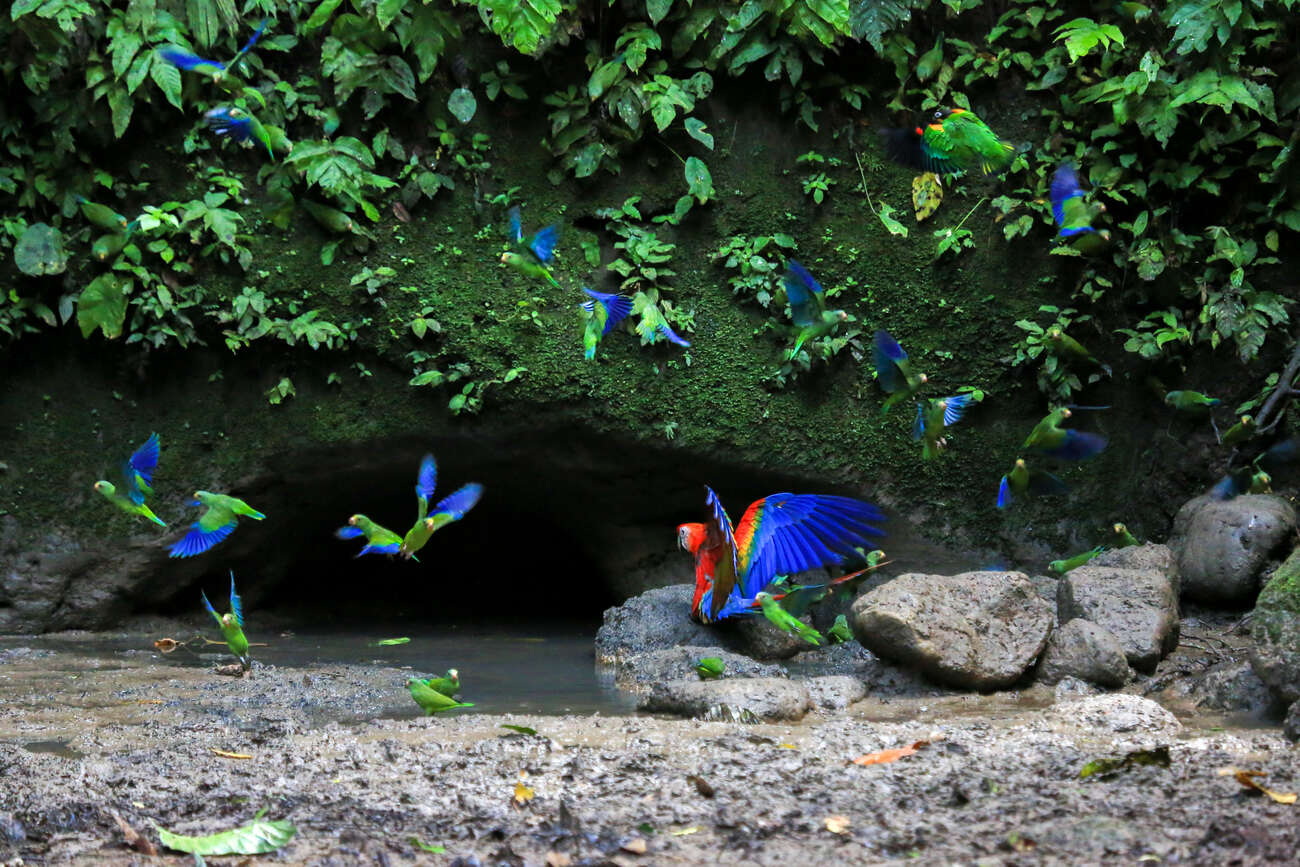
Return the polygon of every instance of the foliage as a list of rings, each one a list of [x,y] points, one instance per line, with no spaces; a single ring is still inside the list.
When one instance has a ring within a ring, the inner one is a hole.
[[[1101,380],[1101,373],[1094,368],[1083,371],[1087,380],[1080,380],[1080,371],[1072,368],[1066,360],[1049,349],[1046,335],[1049,330],[1056,328],[1068,333],[1072,325],[1081,325],[1094,319],[1091,314],[1081,314],[1074,308],[1059,308],[1053,305],[1041,305],[1038,312],[1053,315],[1053,319],[1045,326],[1030,320],[1017,320],[1014,325],[1026,333],[1024,338],[1013,347],[1013,355],[1002,361],[1019,367],[1031,361],[1040,360],[1036,373],[1038,387],[1051,401],[1070,404],[1074,395],[1087,384],[1092,384]]]

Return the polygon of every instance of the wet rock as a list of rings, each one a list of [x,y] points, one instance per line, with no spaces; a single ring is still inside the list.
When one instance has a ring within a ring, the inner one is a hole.
[[[1290,707],[1285,717],[1283,724],[1283,732],[1286,737],[1294,742],[1300,742],[1300,701],[1295,701]]]
[[[1180,681],[1171,689],[1172,693],[1190,698],[1198,707],[1221,711],[1245,712],[1260,716],[1267,714],[1278,707],[1276,700],[1267,686],[1255,673],[1248,661],[1236,661],[1223,663],[1214,666],[1194,677],[1190,677]]]
[[[1176,581],[1172,568],[1160,568],[1166,561],[1157,551],[1144,554],[1139,550],[1123,562],[1145,563],[1144,568],[1125,568],[1094,564],[1101,559],[1067,573],[1059,583],[1057,601],[1059,618],[1063,625],[1076,618],[1085,619],[1109,631],[1119,642],[1130,665],[1141,671],[1151,672],[1164,655],[1177,645],[1179,617]]]
[[[1097,729],[1110,732],[1155,735],[1170,735],[1182,728],[1175,716],[1155,701],[1137,696],[1122,694],[1102,694],[1054,704],[1045,712],[1048,719],[1073,726]]]
[[[1248,605],[1256,595],[1261,574],[1270,560],[1279,559],[1279,552],[1297,528],[1296,509],[1279,497],[1268,495],[1244,495],[1223,502],[1202,495],[1185,503],[1175,518],[1170,544],[1176,555],[1183,593],[1191,600],[1213,605]]]
[[[1068,676],[1061,679],[1055,686],[1053,694],[1053,703],[1060,703],[1075,700],[1082,697],[1100,694],[1100,689],[1093,684],[1072,676]]]
[[[669,681],[697,677],[694,670],[695,662],[702,657],[716,657],[723,660],[725,668],[722,678],[753,677],[786,677],[786,670],[779,665],[758,662],[746,656],[717,648],[687,645],[624,657],[617,665],[616,676],[620,681],[634,685],[643,685],[659,681]]]
[[[762,616],[735,618],[735,625],[729,629],[739,641],[743,652],[756,659],[767,660],[788,659],[802,652],[817,648],[797,635],[781,629]],[[803,620],[807,622],[810,618],[804,616]]]
[[[724,642],[718,630],[690,621],[689,614],[693,593],[693,585],[680,584],[650,590],[604,612],[602,625],[598,631],[595,642],[598,660],[612,664],[632,655],[684,645],[699,647],[720,647]]]
[[[801,719],[811,707],[811,699],[808,691],[802,684],[781,678],[738,678],[727,680],[703,681],[688,679],[656,683],[638,705],[639,710],[670,713],[691,717],[742,721],[791,721]]]
[[[1300,700],[1300,550],[1296,550],[1277,568],[1260,593],[1252,618],[1251,635],[1255,644],[1250,653],[1250,662],[1255,672],[1277,697],[1287,703]]]
[[[12,844],[21,843],[27,839],[26,831],[22,823],[9,812],[0,812],[0,838]]]
[[[879,656],[915,667],[939,682],[965,688],[989,690],[1013,684],[1033,662],[1047,642],[1053,619],[1051,607],[1039,598],[1031,581],[1021,572],[976,571],[950,576],[907,573],[862,595],[854,604],[849,622],[858,641]]]
[[[861,681],[851,676],[824,676],[811,678],[802,681],[814,706],[823,709],[841,710],[866,697],[868,687]]]
[[[1077,818],[1069,817],[1031,825],[1019,836],[1034,846],[1071,854],[1070,860],[1076,863],[1140,863],[1153,860],[1160,864],[1166,855],[1177,851],[1179,845],[1159,831],[1143,823],[1129,821],[1105,815],[1092,815]]]
[[[1067,677],[1072,677],[1110,688],[1117,688],[1132,679],[1133,672],[1117,639],[1106,629],[1081,618],[1075,618],[1053,631],[1037,667],[1035,678],[1047,684],[1055,684]]]
[[[1141,545],[1107,550],[1086,565],[1094,567],[1106,567],[1152,571],[1166,572],[1177,586],[1176,557],[1170,547],[1166,545],[1148,542]]]

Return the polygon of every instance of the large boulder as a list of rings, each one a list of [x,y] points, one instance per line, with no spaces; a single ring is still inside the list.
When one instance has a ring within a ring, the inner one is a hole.
[[[1151,672],[1161,658],[1177,645],[1179,620],[1176,572],[1164,546],[1148,544],[1137,548],[1127,548],[1104,555],[1062,577],[1058,586],[1057,603],[1059,620],[1063,625],[1074,619],[1084,619],[1107,630],[1117,639],[1130,665],[1141,671]],[[1133,564],[1140,569],[1107,564]]]
[[[721,678],[754,677],[786,677],[786,671],[781,665],[758,662],[749,657],[715,647],[685,645],[640,653],[625,655],[616,663],[615,676],[622,685],[638,688],[654,682],[687,679],[695,676],[695,662],[703,657],[721,658],[725,667]]]
[[[688,679],[655,683],[637,705],[640,710],[670,713],[689,717],[740,722],[792,721],[801,719],[811,708],[811,699],[808,690],[800,683],[780,678],[737,678],[733,679],[704,681]]]
[[[699,647],[721,647],[724,640],[717,630],[694,622],[689,616],[694,586],[687,584],[678,584],[647,591],[605,611],[595,642],[598,661],[616,664],[633,655],[684,645]]]
[[[878,656],[916,667],[932,679],[958,687],[987,690],[1008,686],[1018,680],[1044,648],[1053,624],[1053,610],[1038,596],[1029,578],[1021,572],[976,571],[949,576],[905,573],[861,596],[854,604],[849,620],[857,640]]]
[[[1104,694],[1055,703],[1043,713],[1049,721],[1075,729],[1095,729],[1107,733],[1170,736],[1183,727],[1172,713],[1153,700],[1133,695],[1119,694]]]
[[[1170,544],[1175,553],[1182,582],[1182,592],[1188,599],[1209,605],[1247,606],[1253,601],[1259,588],[1260,577],[1269,563],[1277,559],[1298,525],[1295,509],[1282,498],[1269,495],[1244,495],[1228,500],[1216,500],[1206,496],[1197,497],[1184,504],[1175,518]]]
[[[1047,684],[1055,684],[1068,677],[1076,678],[1109,688],[1118,688],[1133,678],[1133,673],[1118,639],[1106,629],[1084,619],[1076,618],[1054,630],[1038,664],[1036,679]]]
[[[1300,742],[1300,701],[1295,701],[1290,707],[1285,717],[1283,724],[1283,732],[1286,737],[1294,742]]]
[[[1255,644],[1250,653],[1251,667],[1277,697],[1286,703],[1300,701],[1300,549],[1296,550],[1288,559],[1277,568],[1260,593],[1252,618],[1251,635]]]

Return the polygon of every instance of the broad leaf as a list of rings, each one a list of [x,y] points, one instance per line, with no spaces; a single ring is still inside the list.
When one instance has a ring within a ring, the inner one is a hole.
[[[84,288],[77,301],[77,320],[83,336],[88,338],[98,327],[106,339],[113,339],[121,335],[126,313],[126,289],[115,274],[102,274]]]
[[[206,856],[236,854],[249,855],[269,853],[283,846],[291,840],[296,833],[296,829],[288,820],[268,821],[257,820],[247,825],[203,837],[180,835],[155,825],[164,846],[173,850]]]

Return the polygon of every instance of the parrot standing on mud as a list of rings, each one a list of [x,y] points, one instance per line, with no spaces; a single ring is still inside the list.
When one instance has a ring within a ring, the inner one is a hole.
[[[1105,546],[1098,546],[1069,558],[1052,561],[1047,568],[1056,575],[1062,575],[1085,564],[1107,550]]]
[[[435,491],[437,475],[436,464],[431,454],[426,454],[422,459],[417,479],[416,491],[418,508],[416,522],[401,541],[398,552],[404,559],[413,559],[415,554],[425,546],[434,532],[442,527],[461,519],[478,503],[483,491],[482,484],[468,483],[438,503],[430,515],[429,510],[429,500]]]
[[[371,520],[363,514],[353,514],[346,525],[335,532],[336,537],[342,539],[350,539],[365,535],[366,544],[356,556],[357,558],[369,554],[383,554],[391,556],[397,554],[403,542],[403,537]]]
[[[1052,412],[1037,424],[1023,444],[1023,448],[1032,449],[1050,457],[1065,460],[1083,460],[1099,454],[1107,446],[1107,439],[1100,435],[1062,428],[1061,423],[1072,416],[1072,411],[1066,407],[1060,407]]]
[[[1136,546],[1140,544],[1136,538],[1128,529],[1124,523],[1118,522],[1112,526],[1115,537],[1112,547],[1117,549],[1127,547]]]
[[[925,374],[916,373],[912,370],[907,354],[898,343],[887,331],[877,330],[873,338],[873,359],[879,384],[889,396],[882,406],[882,414],[887,412],[895,404],[909,399],[929,380]]]
[[[831,644],[839,644],[847,642],[854,639],[853,633],[847,622],[846,614],[838,614],[831,628],[827,631],[826,635]]]
[[[460,702],[440,692],[428,685],[426,681],[418,678],[410,678],[407,683],[408,688],[412,698],[428,716],[436,713],[456,708],[473,707],[473,702]]]
[[[968,110],[940,108],[935,110],[926,125],[900,129],[888,129],[884,131],[887,152],[894,160],[918,170],[933,172],[941,176],[977,172],[986,175],[997,174],[1009,167],[1017,153],[1016,146],[999,139],[984,121]]]
[[[460,681],[457,668],[449,669],[444,677],[433,677],[421,679],[424,685],[445,696],[452,698],[460,691]]]
[[[940,399],[931,399],[925,402],[918,402],[916,419],[913,426],[912,438],[923,442],[923,459],[929,460],[938,457],[946,442],[943,438],[944,428],[953,426],[960,420],[970,400],[970,395],[963,394]]]
[[[236,591],[233,570],[230,575],[231,582],[229,598],[230,611],[225,614],[218,614],[206,596],[205,592],[201,590],[201,598],[206,609],[215,619],[225,638],[231,653],[238,658],[244,670],[251,670],[251,660],[249,656],[249,643],[243,632],[242,600]]]
[[[1272,483],[1277,475],[1296,465],[1300,460],[1300,437],[1293,437],[1277,443],[1259,455],[1249,464],[1231,471],[1210,490],[1210,497],[1217,500],[1228,500],[1240,495],[1270,492]]]
[[[1092,222],[1106,209],[1102,203],[1090,203],[1086,201],[1085,192],[1080,185],[1075,166],[1067,162],[1060,165],[1053,175],[1049,190],[1049,195],[1054,219],[1058,227],[1058,238],[1066,241],[1081,253],[1092,255],[1101,251],[1111,239],[1110,231],[1094,229]]]
[[[267,517],[239,498],[200,490],[195,492],[195,501],[189,505],[206,507],[205,511],[184,537],[170,548],[169,556],[173,558],[191,557],[203,553],[226,539],[236,528],[238,516],[246,516],[258,521]]]
[[[1220,444],[1226,446],[1234,446],[1249,439],[1254,433],[1256,429],[1256,423],[1252,417],[1247,415],[1242,415],[1239,421],[1221,435]]]
[[[883,514],[869,503],[844,496],[773,494],[751,503],[733,533],[732,524],[715,493],[706,486],[706,504],[713,512],[706,523],[686,523],[678,526],[678,545],[695,557],[696,581],[690,616],[698,622],[709,623],[748,611],[756,597],[778,574],[793,574],[815,568],[836,565],[861,555],[854,549],[871,547],[871,537],[883,534],[873,523],[884,520]]]
[[[754,599],[761,605],[763,615],[772,623],[782,630],[793,634],[797,634],[804,640],[811,644],[818,646],[825,643],[825,639],[818,630],[795,617],[785,610],[777,600],[769,592],[759,592]]]
[[[633,300],[624,295],[596,292],[584,286],[583,290],[590,298],[579,306],[588,314],[583,337],[585,360],[594,360],[598,344],[632,312]]]
[[[519,206],[514,206],[508,210],[508,235],[510,242],[520,249],[503,253],[500,260],[504,264],[530,277],[543,278],[556,288],[561,287],[547,267],[554,260],[554,252],[559,236],[559,224],[552,224],[539,230],[526,240],[523,231]]]
[[[1001,478],[996,504],[998,509],[1005,509],[1012,503],[1015,497],[1054,495],[1065,494],[1068,489],[1064,482],[1050,472],[1029,469],[1024,459],[1016,459],[1013,469]]]
[[[824,289],[798,261],[791,259],[787,263],[787,270],[784,280],[792,320],[799,329],[794,346],[786,354],[787,359],[795,358],[805,342],[829,335],[849,316],[844,310],[827,310]]]
[[[118,491],[115,485],[105,480],[95,481],[93,488],[117,507],[130,514],[142,516],[165,528],[167,524],[156,516],[145,502],[146,496],[152,494],[152,474],[159,458],[160,442],[157,434],[153,433],[121,466],[123,481],[122,492]]]

